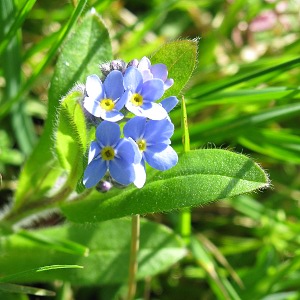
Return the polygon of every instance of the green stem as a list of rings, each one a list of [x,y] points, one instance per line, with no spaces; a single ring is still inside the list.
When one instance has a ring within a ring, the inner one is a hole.
[[[191,230],[191,212],[190,208],[184,208],[180,211],[179,220],[179,233],[180,235],[183,239],[187,246],[190,242]]]
[[[190,243],[191,229],[191,212],[190,208],[185,208],[180,211],[179,220],[179,233],[187,245]],[[187,114],[186,108],[185,101],[184,97],[182,97],[181,108],[181,121],[182,135],[183,151],[184,153],[190,151],[190,143],[188,127]]]
[[[133,300],[136,292],[136,276],[138,268],[138,264],[137,257],[139,248],[140,234],[140,215],[135,215],[133,216],[132,217],[132,225],[131,246],[130,255],[129,272],[128,291],[126,300]]]
[[[73,190],[65,185],[58,193],[52,197],[48,198],[48,197],[43,198],[38,201],[28,203],[16,210],[14,210],[7,214],[1,221],[7,222],[12,225],[22,220],[27,218],[27,217],[51,208],[57,207],[57,204],[65,201],[70,194],[71,194]]]

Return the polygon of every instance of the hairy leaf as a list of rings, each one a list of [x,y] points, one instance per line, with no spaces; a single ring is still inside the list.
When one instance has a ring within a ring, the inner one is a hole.
[[[130,187],[124,190],[114,190],[105,194],[91,194],[91,196],[83,201],[66,204],[62,207],[63,213],[71,220],[77,222],[94,222],[117,218],[133,214],[141,214],[168,211],[184,207],[188,207],[204,205],[213,201],[260,189],[268,186],[269,182],[267,176],[261,168],[248,157],[225,150],[213,149],[204,149],[202,150],[192,151],[182,154],[179,158],[179,163],[173,168],[164,172],[156,172],[154,176],[146,182],[146,185],[141,189]]]
[[[58,106],[59,108],[59,101],[73,86],[76,82],[81,81],[83,84],[87,75],[98,71],[98,67],[99,63],[112,59],[112,51],[108,32],[98,15],[93,12],[87,14],[80,24],[77,25],[73,33],[66,42],[58,59],[54,75],[51,84],[49,95],[49,99],[48,118],[45,126],[43,135],[39,143],[25,165],[21,174],[16,195],[16,208],[20,207],[23,202],[32,201],[36,201],[52,188],[57,178],[61,173],[59,166],[53,155],[53,138],[55,134]]]

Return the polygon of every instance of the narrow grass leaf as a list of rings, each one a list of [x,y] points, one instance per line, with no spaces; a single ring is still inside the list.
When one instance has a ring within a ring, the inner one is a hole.
[[[59,36],[53,44],[48,53],[42,61],[35,67],[34,72],[28,80],[21,86],[16,95],[7,101],[7,102],[0,106],[0,117],[2,117],[8,113],[14,104],[20,101],[20,97],[24,95],[32,86],[36,80],[47,66],[52,60],[57,53],[58,49],[62,44],[78,19],[82,12],[87,0],[79,0],[78,4],[73,12],[73,13],[69,19],[68,23],[64,26],[60,32]]]
[[[24,238],[28,239],[29,241],[33,241],[40,244],[40,245],[56,251],[59,251],[71,254],[78,255],[87,256],[89,253],[89,249],[81,244],[75,243],[69,240],[63,239],[58,239],[54,237],[50,237],[42,235],[37,232],[32,231],[34,232],[24,230],[20,230],[22,231],[17,232],[17,235]]]
[[[60,265],[51,265],[42,267],[38,267],[31,269],[30,269],[23,271],[23,270],[9,275],[3,276],[0,277],[0,281],[1,283],[5,282],[18,280],[20,279],[24,280],[28,278],[29,278],[37,273],[41,272],[45,272],[54,270],[67,269],[81,269],[84,267],[77,265],[67,265],[64,264]],[[35,252],[31,254],[35,256],[37,256],[34,254],[38,252]],[[27,261],[27,265],[31,264]]]
[[[195,237],[193,237],[192,236],[190,245],[191,251],[197,263],[198,264],[204,269],[208,277],[210,277],[211,281],[212,288],[217,289],[216,291],[218,295],[219,293],[220,298],[218,296],[218,298],[224,300],[222,299],[228,300],[230,299],[229,295],[225,287],[222,283],[213,259],[209,253],[207,253],[207,251]]]
[[[278,121],[284,119],[293,117],[298,115],[300,111],[300,103],[293,103],[279,106],[248,115],[245,115],[242,119],[240,115],[236,117],[225,117],[223,118],[219,117],[218,119],[201,123],[190,124],[189,129],[190,133],[190,137],[193,144],[198,145],[204,142],[218,142],[225,138],[227,139],[230,137],[238,137],[239,134],[242,134],[248,130],[256,126],[264,124],[268,122]],[[179,143],[181,142],[181,134],[178,130],[174,132],[173,141]]]
[[[27,2],[26,0],[22,8],[20,9],[15,17],[13,22],[2,39],[0,43],[0,56],[3,51],[8,45],[13,37],[15,37],[17,32],[22,25],[26,17],[32,8],[36,1],[37,0],[28,0]]]
[[[251,80],[255,80],[271,73],[276,73],[279,75],[286,71],[300,66],[300,57],[293,59],[286,62],[278,64],[277,65],[243,75],[238,74],[234,76],[203,86],[203,85],[195,87],[190,91],[189,96],[196,98],[200,98],[204,96],[207,96],[212,94],[226,89],[242,83],[247,82],[247,83]]]
[[[21,62],[20,51],[21,43],[20,38],[21,36],[16,34],[9,39],[8,43],[3,52],[1,58],[3,61],[3,71],[6,83],[4,99],[8,99],[2,103],[6,104],[10,103],[9,99],[14,97],[21,86]],[[18,145],[23,153],[28,156],[31,153],[36,141],[36,135],[31,118],[26,113],[24,101],[21,103],[16,103],[12,106],[11,113],[11,117],[13,132],[16,138]],[[13,0],[0,1],[0,40],[2,40],[2,36],[7,33],[9,25],[13,23],[14,19],[12,17],[17,12]],[[15,29],[17,32],[18,28]]]
[[[12,293],[16,293],[33,295],[38,296],[55,296],[56,294],[55,292],[44,289],[26,286],[8,283],[1,283],[0,281],[0,290],[5,292]]]
[[[189,97],[189,108],[188,106],[190,112],[195,111],[199,111],[200,108],[211,105],[229,104],[239,104],[244,105],[247,103],[259,103],[277,100],[279,101],[284,100],[297,100],[300,96],[300,88],[278,87],[269,87],[271,88],[255,89],[243,89],[230,92],[220,92],[209,95],[194,99]]]
[[[238,138],[239,143],[247,148],[270,157],[286,162],[300,164],[300,137],[296,135],[287,133],[288,132],[266,129],[258,129],[256,130],[250,130]]]

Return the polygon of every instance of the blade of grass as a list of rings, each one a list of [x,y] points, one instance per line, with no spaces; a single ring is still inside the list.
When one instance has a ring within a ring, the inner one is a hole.
[[[52,60],[55,55],[75,23],[81,14],[86,4],[87,0],[80,0],[77,6],[73,12],[68,22],[62,29],[55,43],[53,44],[48,53],[38,66],[36,66],[34,72],[28,80],[19,89],[17,94],[4,104],[0,106],[0,118],[7,114],[11,109],[14,104],[20,101],[20,97],[26,93],[31,87],[46,67]]]
[[[49,265],[51,266],[46,266],[32,269],[9,275],[2,277],[0,277],[0,281],[1,283],[11,281],[18,279],[23,278],[30,275],[35,273],[53,270],[62,269],[79,269],[83,268],[83,266],[75,265]]]
[[[39,296],[55,296],[56,294],[55,292],[44,289],[26,286],[16,284],[6,283],[0,283],[0,290],[10,293],[14,293],[27,294]]]
[[[14,35],[9,41],[8,47],[5,48],[2,57],[4,63],[3,68],[4,75],[6,82],[5,94],[4,99],[9,99],[15,97],[16,93],[20,88],[21,84],[21,65],[20,50],[21,44],[19,35]],[[11,112],[13,132],[20,148],[25,155],[29,155],[31,152],[36,141],[36,137],[32,121],[26,114],[25,103],[22,101],[11,106]],[[5,35],[10,24],[13,20],[12,18],[15,14],[15,8],[13,0],[5,0],[0,2],[0,28],[2,29],[1,36]],[[4,104],[8,104],[10,102],[5,100]],[[20,100],[21,98],[23,95],[20,95]],[[14,30],[17,31],[18,27]]]
[[[228,293],[224,285],[223,285],[213,260],[211,256],[197,239],[198,238],[192,236],[190,248],[191,246],[191,251],[197,264],[202,267],[205,271],[207,275],[211,280],[211,284],[214,284],[214,289],[215,287],[217,293],[220,293],[224,296],[220,299],[224,299],[229,300],[230,298]]]
[[[206,106],[232,103],[237,104],[244,105],[247,103],[255,103],[259,102],[261,103],[265,101],[284,100],[288,99],[293,101],[293,99],[298,100],[300,92],[300,88],[278,87],[269,87],[271,88],[257,89],[246,89],[238,90],[230,92],[225,92],[213,94],[209,96],[201,97],[201,101],[199,103],[199,99],[189,99],[188,103],[189,113],[199,111],[199,109]]]
[[[253,79],[256,79],[265,75],[275,72],[281,73],[300,66],[300,57],[293,59],[275,66],[267,68],[244,75],[236,75],[229,79],[221,80],[218,82],[214,82],[213,84],[209,84],[204,86],[202,85],[192,89],[187,93],[187,97],[198,98],[210,95],[217,92],[239,84],[245,82],[247,82]]]
[[[8,45],[13,38],[14,37],[15,37],[17,32],[23,23],[26,17],[32,8],[36,1],[37,0],[30,0],[26,1],[21,9],[18,13],[9,29],[5,34],[0,44],[0,55]],[[4,4],[5,0],[3,0]]]
[[[236,117],[226,118],[221,118],[203,123],[192,125],[190,127],[190,136],[194,143],[201,143],[205,140],[210,141],[220,140],[225,138],[234,137],[232,136],[238,137],[238,134],[256,126],[269,122],[276,121],[296,116],[299,114],[300,108],[300,104],[298,103],[284,105],[262,111],[262,112],[244,116],[242,119],[240,115]],[[173,137],[173,142],[180,143],[181,137],[181,133],[177,129]]]
[[[189,208],[183,208],[179,213],[179,232],[183,239],[187,246],[190,244],[191,228],[191,209]],[[181,106],[181,126],[182,134],[183,152],[185,153],[189,151],[190,151],[190,143],[188,125],[186,106],[184,97],[182,97]]]
[[[17,233],[17,235],[21,236],[26,239],[30,240],[57,251],[61,251],[61,252],[73,254],[73,255],[88,256],[89,252],[89,248],[86,247],[82,245],[71,241],[66,239],[56,239],[41,235],[35,232],[23,230],[22,230]]]

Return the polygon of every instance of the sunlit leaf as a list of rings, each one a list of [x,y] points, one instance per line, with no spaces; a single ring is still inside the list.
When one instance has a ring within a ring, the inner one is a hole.
[[[197,58],[197,40],[181,40],[164,44],[151,58],[151,63],[154,64],[158,63],[162,63],[166,65],[168,69],[169,78],[174,79],[174,85],[170,89],[169,88],[163,96],[166,97],[173,95],[177,96],[182,90],[190,78],[194,70]]]
[[[168,211],[184,207],[199,206],[221,199],[267,187],[269,183],[268,177],[261,168],[248,157],[225,150],[213,149],[204,149],[202,150],[192,151],[185,153],[179,157],[179,163],[173,168],[168,171],[162,172],[157,172],[151,179],[147,181],[145,186],[141,189],[130,187],[122,191],[117,189],[104,194],[92,194],[89,198],[83,201],[66,204],[62,207],[63,213],[71,220],[77,222],[94,222],[117,218],[133,214],[141,214]]]

